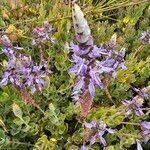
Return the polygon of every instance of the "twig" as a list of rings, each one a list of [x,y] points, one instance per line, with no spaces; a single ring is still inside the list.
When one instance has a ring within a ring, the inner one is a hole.
[[[144,45],[141,45],[137,48],[139,49],[136,49],[135,53],[133,55],[134,59],[138,53],[144,48]]]
[[[126,122],[120,122],[121,124],[132,125],[136,126],[140,126],[140,124],[138,123]]]

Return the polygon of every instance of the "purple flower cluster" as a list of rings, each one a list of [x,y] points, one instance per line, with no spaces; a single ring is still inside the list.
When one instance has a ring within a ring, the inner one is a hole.
[[[41,91],[44,85],[44,79],[48,73],[52,73],[51,72],[48,68],[48,63],[44,61],[42,61],[40,65],[34,65],[32,60],[30,56],[29,57],[17,52],[16,48],[19,49],[23,49],[18,47],[13,47],[12,44],[7,36],[1,38],[2,40],[0,41],[4,41],[3,44],[6,47],[3,49],[3,53],[8,57],[8,61],[6,65],[5,63],[4,69],[5,67],[5,72],[0,83],[0,86],[4,86],[8,84],[9,82],[13,84],[15,87],[22,88],[31,88],[32,95],[35,91]]]
[[[105,123],[102,121],[101,121],[97,123],[96,121],[92,121],[91,123],[84,123],[84,126],[89,129],[92,130],[92,134],[89,140],[90,144],[91,147],[96,141],[98,139],[101,145],[102,144],[104,147],[107,146],[106,140],[103,138],[105,137],[103,137],[106,132],[111,133],[109,134],[114,134],[116,131],[110,128],[107,128]],[[82,150],[85,149],[86,149],[85,143],[82,147]]]
[[[147,143],[150,139],[150,122],[149,122],[143,121],[145,122],[141,122],[140,126],[142,131],[141,130],[141,134],[144,138],[144,142]],[[142,148],[140,140],[137,139],[136,141],[137,143],[137,150],[143,150],[143,148]]]
[[[50,25],[48,21],[45,21],[43,27],[38,27],[33,30],[33,38],[32,45],[39,45],[43,43],[45,43],[49,41],[53,43],[55,43],[55,39],[53,38],[52,37],[52,33],[53,29],[51,25]]]
[[[126,113],[125,111],[125,116],[127,117],[133,112],[138,116],[140,116],[144,114],[142,110],[144,108],[142,108],[144,100],[145,98],[146,100],[149,96],[149,86],[147,87],[145,87],[141,89],[137,88],[133,88],[133,90],[138,94],[131,99],[133,100],[123,100],[122,102],[125,107]]]
[[[150,44],[150,29],[146,30],[148,31],[144,31],[143,33],[141,33],[140,41],[141,40],[143,44]]]
[[[145,122],[141,122],[141,124],[140,124],[142,132],[141,133],[144,138],[144,142],[147,143],[150,139],[150,122],[149,122],[143,121]]]
[[[72,60],[75,64],[69,71],[72,74],[76,75],[78,78],[78,82],[75,86],[73,90],[73,98],[75,102],[79,101],[80,97],[80,96],[84,91],[88,90],[92,98],[94,98],[95,90],[95,88],[96,84],[99,88],[103,89],[103,84],[100,78],[108,74],[114,77],[116,76],[116,72],[119,68],[126,69],[124,62],[125,50],[123,47],[120,51],[116,51],[116,35],[114,34],[111,39],[107,47],[102,45],[98,48],[94,43],[93,37],[91,35],[91,31],[88,25],[83,13],[80,8],[77,4],[74,4],[73,14],[73,18],[75,31],[75,36],[77,43],[77,45],[72,42],[71,41],[70,48],[73,53]]]
[[[129,100],[123,100],[122,102],[125,107],[126,111],[125,116],[127,117],[133,112],[138,116],[140,116],[144,114],[142,110],[143,103],[144,99],[140,96],[138,95],[134,97],[131,101]]]

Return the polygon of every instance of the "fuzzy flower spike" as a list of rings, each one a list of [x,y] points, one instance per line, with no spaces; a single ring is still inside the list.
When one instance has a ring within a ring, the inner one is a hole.
[[[72,15],[74,25],[75,33],[75,38],[77,42],[77,46],[72,42],[71,41],[70,48],[73,53],[72,59],[75,64],[70,70],[69,72],[72,74],[76,75],[78,77],[78,81],[73,90],[72,96],[75,102],[77,102],[81,104],[81,109],[85,109],[81,102],[86,103],[87,103],[86,108],[86,110],[89,110],[91,106],[95,93],[95,86],[97,85],[101,88],[103,88],[103,85],[99,77],[100,73],[97,69],[96,63],[96,59],[94,59],[101,56],[100,51],[101,49],[94,45],[93,37],[92,37],[90,29],[86,19],[85,20],[84,15],[80,8],[77,4],[74,4],[72,12],[73,16]]]
[[[33,36],[32,45],[36,45],[35,46],[48,42],[55,43],[55,39],[52,37],[52,33],[53,29],[51,25],[50,25],[48,21],[46,21],[43,23],[43,27],[37,27],[33,29]]]
[[[81,108],[81,117],[85,117],[90,109],[92,104],[92,101],[95,95],[95,88],[96,86],[102,89],[104,88],[103,81],[102,83],[101,78],[104,74],[108,74],[111,76],[115,77],[117,69],[121,67],[121,68],[125,69],[126,68],[123,63],[124,59],[124,55],[125,53],[123,48],[119,51],[115,51],[116,41],[116,35],[113,35],[108,45],[106,48],[101,45],[100,47],[97,47],[94,43],[93,37],[92,37],[90,28],[85,18],[83,13],[80,8],[77,4],[74,4],[73,7],[72,11],[73,17],[72,15],[74,25],[75,33],[75,37],[77,44],[72,43],[71,41],[70,48],[73,53],[72,58],[72,62],[74,62],[74,67],[70,68],[69,73],[74,75],[77,76],[78,80],[73,90],[72,96],[73,100],[79,104],[80,104]]]

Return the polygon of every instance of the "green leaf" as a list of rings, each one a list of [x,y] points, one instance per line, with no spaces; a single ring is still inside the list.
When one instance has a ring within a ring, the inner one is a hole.
[[[0,27],[5,27],[5,23],[1,17],[0,18]]]
[[[20,107],[15,103],[13,103],[12,107],[14,115],[19,118],[22,118],[22,111]]]
[[[109,146],[105,148],[107,149],[105,150],[116,150],[114,146]]]
[[[1,128],[0,131],[0,144],[3,144],[4,143],[6,138],[3,130]]]

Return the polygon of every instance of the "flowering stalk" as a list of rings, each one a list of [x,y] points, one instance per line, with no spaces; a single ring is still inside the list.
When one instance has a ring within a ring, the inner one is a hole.
[[[92,37],[90,28],[88,24],[86,18],[85,20],[84,15],[80,8],[77,4],[74,4],[73,11],[73,20],[75,32],[75,38],[77,42],[77,46],[73,42],[70,44],[70,48],[73,53],[73,62],[76,64],[68,71],[72,74],[76,75],[78,79],[78,83],[75,86],[73,90],[72,96],[74,101],[80,104],[81,108],[81,115],[80,113],[81,118],[85,118],[89,110],[90,110],[95,93],[95,86],[97,86],[101,89],[103,89],[106,93],[111,99],[111,97],[107,89],[108,84],[110,81],[111,77],[115,77],[117,69],[121,67],[121,68],[126,69],[126,68],[123,63],[124,60],[125,50],[123,47],[120,51],[115,51],[116,45],[116,35],[113,35],[107,47],[105,47],[102,45],[98,48],[94,43],[93,37]],[[106,77],[107,79],[104,83],[102,82],[101,77]]]
[[[30,89],[32,94],[34,94],[36,91],[41,92],[44,86],[45,81],[44,80],[44,79],[47,75],[48,74],[52,72],[48,69],[48,64],[46,61],[42,60],[43,61],[39,64],[41,65],[34,65],[34,64],[30,56],[26,56],[17,51],[24,49],[20,47],[14,47],[10,40],[9,39],[6,35],[3,35],[0,39],[1,43],[4,45],[3,52],[8,58],[8,62],[4,65],[5,71],[1,81],[0,80],[0,85],[1,87],[6,85],[9,83],[11,83],[20,93],[22,97],[25,102],[29,103],[39,108],[39,107],[35,102],[32,97],[27,91],[27,89]]]
[[[143,44],[150,44],[150,29],[148,29],[142,33],[141,32],[141,36],[140,39]]]

